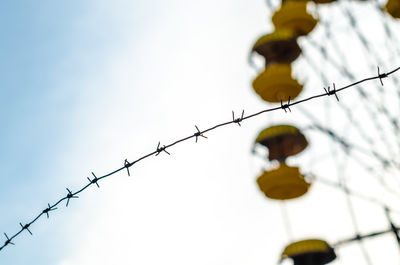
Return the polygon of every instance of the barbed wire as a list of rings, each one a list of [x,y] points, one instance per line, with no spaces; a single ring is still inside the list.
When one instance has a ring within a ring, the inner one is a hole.
[[[157,156],[162,153],[171,154],[166,150],[182,142],[195,138],[195,142],[198,142],[199,137],[207,138],[204,134],[218,128],[232,124],[236,124],[240,126],[243,121],[260,115],[269,112],[282,110],[286,113],[291,111],[290,107],[323,97],[335,96],[337,100],[339,100],[337,93],[349,88],[368,81],[379,79],[380,83],[383,85],[382,79],[386,78],[396,72],[400,70],[400,66],[391,71],[386,73],[381,73],[378,66],[378,73],[376,76],[368,77],[339,88],[336,88],[335,83],[333,83],[333,89],[328,87],[328,89],[324,88],[324,92],[307,98],[292,102],[290,96],[285,104],[281,99],[280,106],[266,109],[260,111],[246,116],[244,114],[244,109],[238,118],[232,110],[232,120],[215,125],[205,130],[201,130],[195,125],[196,132],[193,134],[175,141],[167,145],[163,145],[159,141],[155,150],[131,162],[126,159],[123,163],[123,166],[105,175],[98,177],[92,172],[93,179],[88,178],[88,183],[80,189],[74,192],[73,192],[68,188],[66,188],[67,194],[52,205],[48,202],[48,206],[44,209],[31,221],[24,225],[20,222],[21,229],[10,237],[5,233],[6,240],[0,248],[0,252],[7,246],[14,245],[13,239],[14,239],[26,230],[28,232],[32,235],[30,228],[32,224],[33,224],[45,214],[47,218],[51,217],[49,213],[58,209],[57,206],[66,200],[66,206],[67,208],[71,200],[79,198],[77,195],[81,193],[93,184],[100,188],[99,182],[103,179],[111,176],[121,171],[126,170],[129,177],[131,174],[128,168],[141,161],[154,155]]]

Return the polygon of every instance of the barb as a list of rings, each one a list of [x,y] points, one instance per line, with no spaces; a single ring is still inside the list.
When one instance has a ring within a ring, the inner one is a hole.
[[[49,212],[56,210],[58,205],[63,201],[67,200],[66,206],[68,206],[71,198],[80,198],[77,195],[85,190],[90,186],[94,184],[98,185],[98,182],[105,178],[109,177],[123,170],[127,169],[140,161],[148,158],[154,155],[157,156],[162,152],[170,154],[166,149],[171,147],[177,144],[188,140],[192,138],[197,138],[200,136],[206,138],[203,134],[221,127],[233,124],[238,124],[243,121],[260,115],[269,112],[276,111],[282,109],[286,112],[286,108],[291,112],[290,107],[310,101],[325,96],[329,96],[329,93],[323,93],[293,102],[288,97],[288,101],[285,105],[281,100],[281,106],[265,109],[247,116],[244,116],[244,109],[242,112],[242,116],[235,119],[233,115],[233,120],[215,125],[201,132],[196,125],[197,132],[189,136],[180,139],[170,144],[161,146],[160,141],[158,144],[156,150],[135,160],[132,162],[125,161],[122,167],[100,177],[96,177],[95,173],[92,173],[94,179],[89,179],[89,183],[84,186],[79,190],[73,193],[67,188],[66,188],[68,192],[66,196],[60,199],[52,205],[48,204],[48,207],[46,208],[30,222],[23,226],[20,223],[21,227],[20,230],[10,237],[6,236],[7,240],[0,248],[0,251],[10,244],[14,244],[11,241],[25,230],[30,232],[29,227],[44,215],[46,215],[49,219]],[[385,78],[390,75],[391,75],[400,70],[400,66],[391,71],[383,74],[379,72],[377,76],[370,77],[359,80],[348,85],[337,89],[334,87],[335,94],[349,88],[365,82],[377,79]]]
[[[287,104],[283,104],[282,99],[281,102],[281,107],[285,112],[286,113],[287,113],[286,109],[288,109],[291,113],[290,105],[290,101],[291,99],[289,95],[288,102]]]
[[[7,246],[8,244],[15,245],[12,241],[11,243],[12,237],[11,240],[5,232],[4,234],[7,239],[4,244],[4,246]]]
[[[130,175],[129,167],[133,165],[133,162],[132,164],[127,161],[129,160],[125,159],[124,163],[124,167],[127,169],[127,173],[129,177]]]
[[[197,130],[197,131],[198,132],[194,133],[196,144],[198,141],[198,137],[202,137],[207,139],[207,137],[203,135],[203,134],[199,129],[196,124],[195,127]]]
[[[383,73],[384,74],[380,74],[380,70],[378,65],[377,68],[377,70],[380,82],[383,87],[383,84],[382,79],[387,77],[387,74]]]
[[[244,114],[244,110],[243,110],[240,118],[237,118],[235,119],[234,111],[232,111],[232,120],[233,122],[239,124],[237,125],[241,126],[240,122],[243,121]]]
[[[27,230],[30,234],[31,236],[32,234],[32,233],[29,229],[30,224],[21,225],[23,224],[21,222],[19,223],[22,229],[23,230]]]
[[[67,187],[66,189],[68,192],[67,197],[66,195],[67,200],[66,207],[68,207],[70,199],[75,198],[79,198],[79,197],[74,195]]]
[[[328,86],[327,90],[324,86],[325,93],[326,91],[327,96],[335,95],[335,96],[338,102],[339,100],[339,99],[336,93],[337,92],[336,90],[335,83],[333,83],[333,90],[330,90],[330,86]],[[379,76],[379,73],[378,74]]]
[[[160,141],[157,146],[156,154],[154,155],[158,156],[161,152],[164,152],[168,154],[169,155],[171,154],[167,151],[166,150],[167,147],[164,145],[161,147],[160,146]]]
[[[91,172],[94,178],[93,179],[92,181],[88,176],[87,179],[89,180],[90,184],[96,184],[99,189],[100,187],[98,183],[98,179],[94,173],[92,172]]]
[[[52,211],[56,210],[58,208],[54,208],[52,205],[51,207],[49,203],[48,206],[48,208],[44,209],[42,212],[42,214],[46,214],[47,216],[48,219],[49,217],[49,212]]]

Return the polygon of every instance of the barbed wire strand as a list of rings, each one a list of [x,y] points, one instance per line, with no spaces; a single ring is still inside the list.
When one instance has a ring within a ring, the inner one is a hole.
[[[77,195],[81,193],[92,185],[98,185],[98,182],[103,179],[111,176],[125,169],[130,176],[129,168],[141,161],[152,156],[157,156],[163,153],[170,154],[167,149],[175,145],[193,138],[197,141],[200,136],[205,138],[204,134],[218,128],[232,124],[237,124],[241,127],[241,122],[268,112],[282,110],[286,113],[292,109],[289,108],[321,97],[336,95],[336,93],[365,82],[375,80],[381,80],[391,75],[400,70],[400,66],[386,73],[378,73],[378,75],[362,79],[345,86],[331,90],[321,94],[317,94],[313,96],[296,101],[291,101],[289,96],[287,103],[281,102],[280,106],[266,109],[260,111],[246,116],[244,114],[244,109],[238,118],[237,118],[232,110],[232,120],[215,125],[205,130],[201,130],[195,125],[196,132],[193,134],[166,145],[163,145],[159,142],[155,150],[131,162],[125,159],[123,166],[105,175],[97,177],[92,171],[93,179],[89,179],[89,183],[85,185],[80,189],[78,191],[74,192],[67,188],[67,195],[51,205],[49,205],[31,221],[21,226],[20,230],[10,237],[7,234],[5,243],[0,247],[0,251],[6,247],[13,244],[12,240],[14,239],[26,230],[30,233],[29,227],[45,214],[49,218],[49,213],[57,209],[57,206],[65,200],[67,208],[71,200],[79,198]]]

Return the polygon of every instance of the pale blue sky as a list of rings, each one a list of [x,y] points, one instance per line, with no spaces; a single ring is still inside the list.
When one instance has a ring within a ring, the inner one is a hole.
[[[1,1],[0,31],[2,35],[0,44],[1,94],[1,141],[1,208],[2,212],[1,225],[9,234],[16,229],[15,224],[29,220],[41,210],[47,202],[52,202],[63,193],[64,187],[59,185],[61,176],[59,169],[66,163],[62,159],[72,146],[77,145],[75,136],[90,128],[91,109],[102,96],[104,88],[100,86],[96,88],[85,87],[84,80],[95,77],[97,83],[102,83],[107,70],[104,66],[124,45],[124,36],[118,26],[118,16],[108,13],[107,6],[99,1],[71,1],[62,3],[51,1]],[[23,234],[17,245],[18,247],[2,253],[1,264],[57,264],[65,249],[65,240],[60,240],[66,235],[63,228],[53,230],[49,233],[36,231],[38,227],[32,227],[33,233],[44,241],[25,245],[30,240]],[[45,241],[51,246],[54,238],[60,243],[57,248],[45,248]],[[138,34],[141,28],[132,28],[132,34]],[[44,224],[48,220],[39,220]],[[57,216],[49,221],[57,220]]]
[[[44,1],[3,1],[0,5],[0,121],[2,125],[0,132],[0,232],[11,234],[18,230],[18,223],[29,221],[45,207],[66,194],[65,187],[75,190],[83,186],[91,171],[101,175],[121,166],[126,157],[131,160],[154,150],[158,142],[167,143],[193,133],[195,124],[202,128],[230,119],[231,111],[251,113],[266,107],[249,86],[256,73],[247,63],[248,50],[258,36],[272,29],[269,19],[270,13],[263,1],[153,1],[103,0],[77,1],[64,2]],[[170,150],[172,156],[162,155],[144,161],[131,169],[132,178],[127,178],[124,172],[99,184],[102,188],[91,187],[67,208],[62,205],[47,219],[41,218],[32,226],[33,238],[26,232],[13,241],[17,244],[0,251],[0,264],[13,265],[38,264],[42,265],[135,264],[193,264],[226,265],[275,263],[288,240],[277,203],[263,198],[254,183],[264,164],[250,154],[252,143],[258,132],[272,122],[307,124],[303,115],[294,109],[290,116],[280,112],[246,122],[242,127],[224,128],[209,134],[197,144],[185,143]],[[295,240],[306,236],[325,237],[333,242],[354,233],[341,192],[316,184],[310,196],[288,205],[294,223]],[[325,136],[312,135],[313,144],[304,154],[289,161],[307,171],[313,170],[327,177],[336,177],[338,169],[325,170],[334,163],[345,164],[338,146],[327,144]],[[379,208],[357,201],[362,230],[366,232],[386,228],[386,221]],[[335,105],[328,101],[316,101],[311,110],[327,125],[341,123],[337,129],[351,137],[354,131],[346,130],[347,120],[334,119]],[[321,92],[321,82],[305,63],[299,62],[293,73],[306,84],[305,96]],[[381,247],[374,258],[380,260],[385,256],[387,264],[400,258],[390,236],[386,236],[367,245],[370,250]],[[376,183],[367,176],[361,181],[357,165],[347,171],[355,185],[368,193]],[[362,259],[357,245],[342,249],[341,260],[336,264],[351,264]],[[315,61],[326,70],[329,78],[343,85],[347,83],[319,57]],[[359,78],[375,74],[356,64],[354,68]],[[347,52],[360,61],[357,48],[349,44]],[[340,98],[344,104],[351,104],[354,93]],[[313,163],[324,156],[329,158],[323,162]],[[331,147],[328,151],[317,147],[324,145]],[[316,29],[315,38],[321,35]],[[339,152],[338,159],[331,157]],[[399,202],[392,197],[389,202]],[[340,37],[349,33],[342,31]]]
[[[180,1],[168,3],[162,1],[146,2],[118,1],[111,4],[106,1],[77,1],[65,3],[49,1],[34,2],[28,1],[2,1],[1,6],[1,23],[2,40],[0,44],[1,59],[1,122],[3,126],[1,132],[1,196],[0,205],[3,212],[0,225],[9,235],[16,231],[18,223],[30,220],[49,202],[53,202],[64,194],[64,187],[80,187],[91,170],[85,162],[101,159],[96,157],[88,159],[91,155],[107,150],[107,146],[134,143],[128,139],[107,139],[123,143],[99,143],[102,134],[110,135],[107,127],[130,130],[124,133],[138,138],[142,143],[144,133],[140,129],[132,130],[132,122],[156,124],[161,122],[154,121],[168,104],[160,105],[160,98],[169,98],[161,93],[163,82],[174,82],[167,70],[175,71],[169,65],[183,56],[191,55],[185,51],[186,44],[195,45],[197,41],[204,42],[203,38],[214,38],[228,33],[212,28],[204,32],[203,23],[210,24],[206,17],[219,20],[221,10],[208,9],[206,5],[195,5]],[[72,255],[70,238],[75,238],[74,230],[81,234],[77,228],[66,229],[67,217],[60,212],[48,219],[41,219],[31,228],[35,238],[24,234],[16,240],[16,247],[2,251],[1,264],[56,264]],[[230,21],[222,21],[222,27],[231,32]],[[209,53],[205,50],[216,44],[210,43],[209,47],[200,47],[199,55]],[[104,164],[103,170],[111,170],[115,163]],[[223,11],[238,12],[237,8],[224,7]],[[149,119],[142,119],[140,111],[146,111]],[[244,66],[247,51],[243,50],[241,57]],[[197,31],[204,36],[193,34],[189,39],[186,35]],[[213,52],[217,54],[225,53],[220,47]],[[200,14],[198,8],[204,8],[204,17]],[[143,110],[136,110],[143,104],[148,106]],[[198,16],[196,21],[191,18],[194,13]],[[52,224],[53,229],[48,230],[47,224]],[[116,148],[119,156],[125,154]],[[246,45],[252,41],[243,39]],[[151,149],[154,143],[157,139],[152,139]],[[74,161],[69,160],[70,156],[75,157]],[[216,107],[220,104],[216,98]],[[195,56],[193,60],[202,59]]]

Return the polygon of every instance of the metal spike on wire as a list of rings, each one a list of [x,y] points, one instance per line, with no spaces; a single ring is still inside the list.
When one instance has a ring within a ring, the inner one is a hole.
[[[287,104],[283,104],[283,101],[282,100],[280,101],[281,107],[285,112],[286,113],[287,113],[286,109],[288,109],[291,113],[290,104],[291,97],[289,95],[288,99],[288,103]]]
[[[377,70],[380,82],[382,86],[384,85],[382,81],[382,79],[387,77],[387,74],[383,73],[384,74],[380,74],[380,70],[378,65],[377,67]]]
[[[240,122],[243,121],[244,114],[244,110],[243,110],[240,118],[237,118],[235,119],[234,111],[232,111],[232,121],[240,126],[241,126]]]
[[[196,124],[195,127],[197,131],[197,132],[194,133],[195,139],[196,144],[198,141],[198,137],[202,137],[207,139],[207,137],[202,134],[202,133],[197,126]]]
[[[30,224],[21,225],[23,224],[21,222],[19,223],[22,229],[22,230],[26,230],[31,234],[29,235],[33,235],[31,231],[29,229]]]
[[[48,208],[44,209],[42,212],[42,214],[46,214],[47,216],[48,219],[49,217],[49,212],[52,211],[56,210],[58,208],[56,208],[52,206],[51,207],[49,203],[48,206]]]
[[[156,154],[154,155],[158,156],[161,152],[164,152],[168,154],[169,155],[171,154],[167,151],[166,150],[166,146],[164,145],[160,147],[160,142],[158,142],[157,148],[156,150]]]
[[[5,241],[4,245],[7,246],[8,244],[15,245],[12,241],[11,243],[12,237],[11,240],[5,232],[4,234],[7,240]]]
[[[333,83],[333,90],[330,89],[330,86],[328,86],[327,90],[324,86],[324,89],[326,93],[328,96],[335,95],[335,96],[338,102],[339,100],[339,99],[336,93],[336,90],[335,83]]]
[[[87,178],[91,184],[96,184],[99,189],[100,187],[98,183],[98,179],[94,173],[92,172],[91,172],[94,178],[91,180],[88,176]]]
[[[126,158],[125,160],[124,163],[124,167],[127,169],[127,173],[129,177],[130,175],[129,167],[133,165],[130,163],[129,162]]]
[[[81,193],[91,185],[96,184],[99,188],[98,182],[105,178],[109,177],[123,170],[127,169],[130,176],[129,167],[144,159],[148,158],[154,155],[158,156],[162,152],[170,154],[166,149],[171,147],[177,144],[188,140],[192,138],[197,138],[200,136],[206,138],[203,134],[221,127],[233,124],[238,124],[243,121],[260,115],[269,112],[277,111],[283,109],[286,113],[286,108],[291,112],[290,107],[300,104],[322,97],[329,96],[329,93],[325,93],[319,94],[293,102],[288,97],[288,101],[285,105],[281,100],[281,105],[277,107],[268,108],[255,113],[244,116],[244,109],[240,118],[235,118],[233,112],[233,120],[218,124],[202,131],[196,126],[197,132],[188,136],[175,141],[170,144],[161,146],[160,141],[158,144],[156,150],[139,158],[132,162],[125,161],[122,167],[100,177],[98,177],[93,173],[93,179],[88,178],[89,183],[79,190],[73,193],[66,187],[68,194],[52,205],[48,204],[48,206],[43,210],[30,222],[25,225],[20,224],[20,230],[10,237],[5,233],[6,239],[7,239],[1,247],[0,245],[0,251],[10,244],[15,244],[11,241],[25,230],[30,232],[29,227],[44,215],[46,215],[49,219],[49,212],[56,210],[58,205],[63,201],[67,200],[66,206],[68,206],[71,199],[80,197],[76,195]],[[377,76],[368,77],[352,83],[346,86],[333,90],[335,94],[349,88],[368,81],[385,78],[390,75],[391,75],[400,70],[400,66],[391,71],[386,73],[381,73],[379,72]]]
[[[65,189],[69,192],[68,193],[66,197],[67,198],[66,207],[68,207],[70,199],[74,198],[78,198],[80,197],[75,195],[67,188]]]

